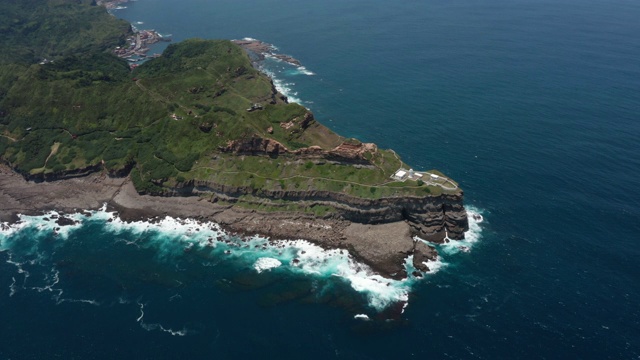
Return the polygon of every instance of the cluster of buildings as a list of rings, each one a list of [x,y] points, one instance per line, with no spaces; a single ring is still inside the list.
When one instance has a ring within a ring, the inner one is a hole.
[[[114,52],[118,57],[124,58],[133,63],[147,59],[147,53],[149,50],[149,46],[160,41],[169,41],[171,40],[161,36],[160,34],[153,30],[144,30],[138,31],[136,30],[133,36],[129,37],[127,40],[128,46],[115,48]],[[160,55],[154,55],[155,57]]]
[[[447,178],[439,175],[428,172],[417,172],[412,169],[408,169],[400,168],[390,177],[396,181],[401,181],[403,182],[408,180],[417,181],[421,181],[427,185],[438,186],[448,190],[454,190],[458,188],[458,187],[454,182]]]
[[[115,9],[119,7],[123,4],[129,1],[130,0],[96,0],[96,4],[100,6],[103,6],[108,9]]]

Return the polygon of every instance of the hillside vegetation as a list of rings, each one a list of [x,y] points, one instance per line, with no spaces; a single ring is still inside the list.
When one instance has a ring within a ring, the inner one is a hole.
[[[110,50],[122,42],[130,30],[129,26],[88,1],[70,1],[21,0],[0,2],[0,27],[5,35],[0,42],[5,50],[0,57],[0,158],[25,176],[36,179],[58,178],[70,174],[102,170],[119,175],[130,174],[138,191],[159,194],[174,186],[197,180],[253,189],[256,195],[262,190],[325,190],[372,198],[410,194],[419,195],[439,193],[443,189],[410,182],[392,182],[389,177],[402,163],[392,151],[369,148],[356,159],[343,158],[330,152],[346,140],[315,121],[306,108],[296,104],[288,104],[283,96],[276,91],[270,79],[256,70],[243,50],[229,41],[193,39],[169,46],[161,57],[148,61],[131,72],[127,62],[113,55]],[[357,140],[347,140],[353,149],[361,145]]]
[[[122,43],[130,29],[129,24],[110,15],[103,8],[89,5],[94,1],[88,0],[1,0],[0,4],[0,38],[0,63],[16,63],[29,64],[47,59],[88,52],[108,50]]]

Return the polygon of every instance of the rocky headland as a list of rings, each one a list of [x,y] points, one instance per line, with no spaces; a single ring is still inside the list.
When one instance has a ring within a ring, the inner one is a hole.
[[[291,56],[284,54],[278,53],[277,49],[274,45],[255,39],[243,39],[241,40],[232,40],[233,43],[240,46],[254,54],[257,58],[257,60],[264,60],[266,56],[272,57],[283,61],[295,66],[302,66],[301,62],[297,59]]]
[[[70,213],[88,209],[97,209],[106,204],[124,220],[152,220],[159,217],[169,216],[215,222],[231,233],[269,236],[273,239],[304,239],[328,248],[347,249],[355,257],[383,276],[402,279],[407,276],[403,265],[405,257],[412,255],[416,269],[428,271],[426,262],[437,258],[435,249],[412,237],[418,235],[432,241],[444,241],[446,231],[450,239],[463,238],[467,223],[461,196],[447,196],[430,199],[389,199],[365,200],[337,194],[313,192],[293,192],[265,193],[255,201],[261,203],[282,199],[296,202],[301,205],[322,204],[334,207],[339,211],[329,216],[319,217],[303,213],[281,212],[262,212],[233,205],[235,201],[251,190],[207,183],[193,183],[174,189],[170,196],[139,195],[128,177],[112,177],[103,171],[84,176],[44,182],[28,181],[5,165],[0,165],[0,222],[15,222],[18,214],[40,214],[44,211],[53,210]]]
[[[384,277],[405,278],[404,260],[412,254],[415,269],[428,271],[427,262],[438,257],[434,248],[414,239],[415,235],[432,242],[462,239],[468,226],[462,191],[453,181],[437,171],[420,174],[399,170],[409,168],[394,151],[340,136],[318,122],[307,108],[291,103],[275,89],[273,81],[254,67],[257,57],[272,56],[300,67],[299,60],[277,53],[273,46],[256,40],[229,41],[193,39],[169,46],[162,55],[131,70],[128,62],[113,55],[113,49],[125,43],[131,27],[88,2],[62,1],[66,6],[42,1],[38,11],[12,14],[28,22],[39,23],[52,14],[87,17],[88,22],[103,26],[76,30],[60,25],[60,40],[93,39],[80,42],[70,40],[46,55],[50,63],[10,55],[44,51],[38,38],[1,39],[16,50],[0,59],[0,72],[13,75],[0,78],[0,188],[0,221],[17,221],[17,214],[38,214],[45,210],[70,212],[100,208],[105,203],[125,220],[145,220],[168,216],[216,222],[229,232],[245,235],[262,235],[277,239],[306,239],[327,248],[343,248]],[[444,179],[453,186],[442,186],[430,179]],[[39,36],[46,38],[49,33],[43,30]]]

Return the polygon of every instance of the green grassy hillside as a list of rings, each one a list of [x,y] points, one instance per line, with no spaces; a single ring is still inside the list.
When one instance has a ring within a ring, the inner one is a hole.
[[[439,193],[443,189],[410,182],[393,182],[388,178],[402,163],[392,151],[378,150],[365,153],[368,166],[357,167],[343,163],[298,156],[292,151],[315,145],[327,152],[345,140],[313,120],[307,109],[296,104],[287,104],[275,90],[269,78],[254,69],[243,50],[229,41],[193,39],[169,46],[161,57],[148,61],[132,72],[127,62],[112,55],[111,50],[129,33],[129,26],[107,14],[105,10],[86,1],[0,0],[0,26],[8,35],[1,39],[3,48],[11,49],[0,56],[0,159],[27,176],[35,177],[87,169],[105,169],[112,173],[125,174],[131,171],[136,188],[142,192],[161,193],[168,187],[193,179],[261,190],[327,190],[371,198],[409,194]],[[231,151],[220,151],[234,141],[245,141],[257,138],[277,142],[288,149],[286,154],[239,155]],[[255,103],[261,104],[260,110],[246,111]],[[41,64],[43,57],[54,61]]]
[[[129,24],[124,21],[118,20],[108,14],[102,7],[90,6],[92,0],[1,0],[0,5],[0,39],[0,63],[12,63],[16,62],[28,64],[46,59],[53,59],[69,55],[110,49],[122,43],[130,29]]]

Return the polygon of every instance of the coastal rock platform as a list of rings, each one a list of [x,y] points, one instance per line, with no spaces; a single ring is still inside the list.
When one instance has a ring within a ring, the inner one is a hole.
[[[35,215],[50,210],[68,213],[101,208],[106,202],[110,211],[117,211],[119,217],[126,221],[144,220],[167,216],[196,219],[202,221],[211,221],[219,224],[227,231],[247,236],[262,235],[277,239],[305,239],[328,249],[339,248],[349,250],[354,257],[385,277],[400,279],[407,275],[404,269],[404,259],[415,251],[409,223],[402,221],[380,224],[360,224],[341,219],[317,218],[310,215],[290,213],[266,213],[213,203],[196,196],[177,197],[164,197],[138,194],[129,178],[111,177],[103,173],[96,173],[83,177],[39,183],[28,181],[5,165],[0,165],[0,222],[14,222],[18,220],[17,214]],[[435,258],[435,253],[430,253],[429,258]]]

